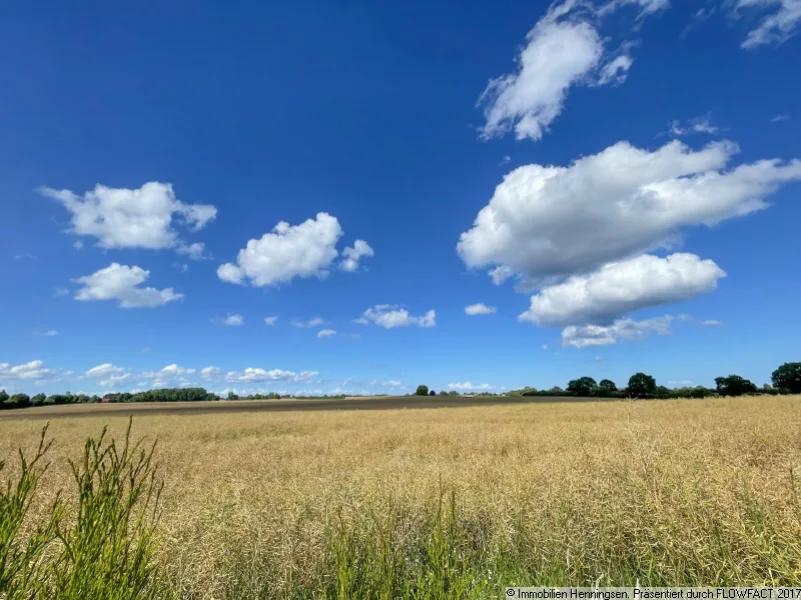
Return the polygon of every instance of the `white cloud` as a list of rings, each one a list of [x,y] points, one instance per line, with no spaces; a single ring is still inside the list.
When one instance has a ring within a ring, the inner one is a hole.
[[[706,320],[700,323],[700,325],[704,327],[712,327],[721,326],[722,324],[720,321],[716,320]]]
[[[345,258],[339,264],[340,269],[349,272],[353,272],[359,269],[359,262],[362,257],[370,257],[374,256],[374,251],[366,241],[358,239],[354,243],[353,247],[346,247],[343,251],[343,255]]]
[[[32,260],[38,262],[40,259],[36,256],[30,253],[24,253],[22,254],[18,254],[14,256],[14,260],[21,260],[25,259]]]
[[[239,326],[243,325],[244,319],[242,315],[236,314],[229,314],[225,317],[218,317],[218,322],[224,325],[229,326]]]
[[[552,4],[546,13],[526,35],[526,44],[517,58],[517,71],[491,80],[479,99],[478,104],[483,107],[486,123],[481,129],[481,135],[485,140],[514,130],[517,139],[539,140],[563,110],[567,94],[572,87],[582,85],[603,85],[622,82],[634,60],[626,52],[610,59],[606,47],[606,42],[597,29],[604,17],[626,4],[637,4],[640,8],[640,17],[656,12],[668,6],[667,0],[627,0],[607,2],[601,9],[595,9],[590,3],[577,0],[566,0]]]
[[[598,10],[599,15],[606,15],[627,5],[636,5],[640,10],[639,17],[641,18],[668,8],[670,4],[669,0],[611,0],[601,6]]]
[[[677,120],[672,121],[669,125],[669,133],[674,136],[680,137],[697,133],[702,133],[712,135],[719,133],[720,128],[711,124],[708,115],[690,119],[684,122]]]
[[[472,304],[473,305],[466,306],[464,310],[467,315],[471,316],[492,314],[496,312],[496,308],[487,306],[482,303]]]
[[[622,54],[609,62],[601,68],[598,84],[603,85],[611,83],[623,83],[627,76],[629,70],[633,64],[633,59],[626,54]]]
[[[64,296],[69,295],[70,291],[66,288],[55,288],[54,291],[54,296]]]
[[[43,361],[39,360],[34,360],[27,363],[13,366],[8,363],[0,363],[0,380],[23,380],[25,381],[47,379],[52,378],[55,374],[55,372],[44,367]]]
[[[112,388],[124,383],[130,379],[131,375],[128,373],[123,373],[119,374],[111,375],[104,379],[99,381],[99,385],[108,388]]]
[[[266,325],[270,326],[274,326],[278,319],[278,317],[276,316],[269,316],[264,318],[264,321]]]
[[[246,368],[243,372],[229,371],[226,376],[227,381],[232,382],[249,382],[272,381],[283,381],[298,382],[307,380],[319,374],[315,371],[304,371],[300,373],[278,369],[266,370],[259,368]]]
[[[214,366],[209,366],[200,370],[199,375],[204,379],[209,380],[218,379],[221,375],[221,371],[218,367]]]
[[[517,72],[504,75],[490,81],[479,100],[479,104],[483,105],[486,122],[481,131],[482,137],[486,139],[503,134],[513,129],[517,139],[539,140],[552,122],[562,111],[567,91],[573,86],[582,82],[598,65],[603,55],[603,43],[596,29],[586,21],[571,18],[570,12],[576,3],[569,1],[552,7],[526,36],[526,45],[517,59],[518,67]]]
[[[176,249],[177,253],[188,256],[191,260],[200,260],[207,257],[204,256],[206,248],[204,243],[200,242],[196,242],[188,245],[184,244],[179,245]]]
[[[179,220],[191,231],[198,231],[215,219],[217,210],[213,205],[184,204],[176,198],[171,184],[148,182],[138,189],[114,188],[98,185],[93,190],[85,192],[82,198],[69,190],[57,190],[47,187],[38,188],[39,193],[58,201],[72,214],[70,234],[94,237],[98,240],[97,246],[108,249],[129,248],[159,249],[179,247],[183,244],[173,226]]]
[[[191,368],[183,368],[176,364],[172,364],[164,367],[160,372],[162,375],[169,376],[178,376],[186,374],[194,374],[196,370]]]
[[[335,330],[331,329],[324,329],[320,331],[319,331],[317,335],[318,338],[328,337],[335,336],[337,332]]]
[[[758,26],[749,33],[741,45],[745,49],[751,49],[764,44],[781,44],[796,34],[798,25],[801,21],[801,0],[737,0],[736,10],[749,9],[772,10],[771,14],[764,17]]]
[[[702,260],[694,254],[677,253],[664,258],[646,254],[627,260],[607,264],[591,274],[571,277],[563,283],[547,287],[531,297],[530,308],[519,316],[519,320],[531,322],[541,326],[561,326],[586,323],[607,324],[616,318],[643,308],[657,306],[685,300],[714,290],[719,279],[727,276],[712,260]]]
[[[113,375],[121,374],[125,372],[123,368],[116,366],[111,363],[104,363],[87,370],[84,376],[90,378],[107,378]]]
[[[407,310],[394,305],[377,305],[366,310],[360,318],[354,321],[360,324],[366,324],[372,322],[384,328],[390,329],[391,328],[415,325],[426,328],[435,326],[435,321],[436,315],[433,309],[428,311],[425,315],[417,317],[411,316]]]
[[[84,245],[84,242],[81,240],[77,240],[73,243],[73,247],[77,250],[83,249]]]
[[[294,320],[289,323],[294,327],[301,328],[313,328],[318,327],[325,322],[323,318],[317,317],[311,319],[308,321],[304,321]]]
[[[529,165],[512,170],[496,189],[488,205],[479,212],[472,229],[462,234],[457,246],[458,253],[469,267],[495,267],[491,272],[494,276],[500,265],[505,275],[513,271],[530,280],[566,277],[591,271],[606,263],[623,259],[660,246],[667,247],[684,227],[700,225],[711,226],[727,219],[748,214],[766,208],[764,198],[788,181],[801,180],[801,159],[785,163],[776,159],[741,165],[729,171],[722,170],[738,148],[731,142],[715,142],[696,152],[678,141],[673,141],[652,152],[620,142],[597,154],[581,158],[568,167]]]
[[[688,387],[693,385],[693,381],[687,380],[680,380],[676,381],[668,381],[668,385],[669,385],[675,388],[678,387]]]
[[[778,115],[769,120],[772,123],[779,122],[789,120],[789,116],[787,115]]]
[[[90,275],[85,276],[72,280],[83,285],[76,293],[75,299],[83,301],[106,300],[117,300],[121,308],[156,307],[183,298],[183,294],[177,293],[171,288],[167,288],[160,290],[150,287],[143,288],[138,286],[149,278],[150,272],[137,266],[131,266],[121,265],[116,262],[105,268],[101,269]]]
[[[543,351],[547,351],[549,347],[548,344],[543,344],[542,343],[541,348]]]
[[[642,339],[653,333],[668,335],[672,332],[670,326],[673,318],[670,314],[665,316],[639,321],[635,321],[627,318],[618,320],[608,326],[592,325],[572,325],[564,328],[562,332],[562,345],[580,348],[595,346],[602,346],[614,344],[619,340],[631,340]]]
[[[475,385],[468,381],[469,382],[457,383],[449,383],[447,387],[452,390],[459,390],[463,391],[476,390],[489,390],[493,388],[489,383],[477,384]]]
[[[285,222],[279,222],[270,233],[266,233],[259,239],[249,239],[245,248],[239,251],[236,264],[228,263],[222,265],[216,270],[220,279],[231,283],[242,284],[248,281],[254,286],[259,287],[287,283],[295,277],[307,278],[312,277],[325,278],[329,273],[329,269],[338,254],[335,247],[343,232],[336,217],[321,212],[313,219],[309,219],[297,226],[292,226]]]
[[[50,329],[52,330],[48,330],[41,332],[34,332],[35,337],[36,336],[43,337],[53,337],[58,335],[58,331],[56,330]]]

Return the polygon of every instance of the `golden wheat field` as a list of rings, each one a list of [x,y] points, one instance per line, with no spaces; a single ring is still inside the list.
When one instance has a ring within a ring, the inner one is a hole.
[[[157,441],[156,456],[164,486],[157,561],[165,568],[176,596],[190,598],[290,598],[497,597],[499,585],[582,584],[768,584],[801,585],[801,396],[724,399],[551,404],[410,410],[147,416],[146,412],[133,418],[133,436]],[[125,433],[126,417],[54,419],[47,433],[56,441],[48,456],[54,463],[42,482],[39,505],[57,489],[70,487],[67,457],[79,457],[85,438],[98,434],[105,423],[116,438]],[[0,457],[11,457],[17,447],[33,448],[44,422],[36,420],[0,421]]]

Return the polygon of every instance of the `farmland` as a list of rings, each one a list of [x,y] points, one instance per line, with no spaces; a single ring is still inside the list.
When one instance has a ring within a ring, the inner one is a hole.
[[[756,584],[801,585],[801,509],[797,492],[801,461],[801,396],[775,396],[643,402],[629,401],[511,404],[438,409],[242,412],[173,415],[142,410],[133,419],[133,436],[158,441],[154,455],[164,484],[155,561],[174,595],[187,598],[394,598],[497,598],[501,585],[574,584]],[[79,458],[85,440],[108,422],[110,435],[120,439],[129,420],[110,411],[90,420],[66,415],[50,422],[52,468],[43,477],[33,510],[38,515],[60,487],[72,495],[67,458]],[[17,446],[32,450],[44,422],[28,410],[25,418],[0,419],[0,457],[10,457]],[[4,478],[15,473],[10,459]]]

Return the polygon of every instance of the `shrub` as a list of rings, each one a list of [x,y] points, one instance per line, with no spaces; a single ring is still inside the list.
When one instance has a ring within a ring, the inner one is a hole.
[[[107,442],[105,427],[98,439],[87,438],[81,460],[70,463],[77,492],[76,514],[65,520],[65,506],[59,492],[49,511],[35,524],[32,535],[19,536],[21,525],[26,519],[39,482],[47,467],[42,461],[52,442],[46,440],[46,426],[43,430],[37,451],[30,462],[20,450],[20,473],[15,482],[8,481],[4,492],[0,488],[0,597],[9,600],[36,598],[123,600],[167,598],[173,596],[153,558],[158,545],[155,530],[160,514],[161,482],[157,480],[153,456],[155,444],[146,449],[140,440],[134,443],[130,441],[131,423],[130,419],[124,441],[120,446],[113,439]]]

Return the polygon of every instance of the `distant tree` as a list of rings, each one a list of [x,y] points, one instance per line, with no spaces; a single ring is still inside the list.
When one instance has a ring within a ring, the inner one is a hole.
[[[578,396],[589,396],[593,394],[598,386],[593,378],[585,376],[575,380],[572,380],[568,383],[567,390]]]
[[[559,386],[555,386],[549,390],[553,394],[558,394],[563,393],[564,390],[560,387]]]
[[[448,396],[448,392],[444,390],[441,390],[439,393],[440,396]]]
[[[18,393],[11,396],[9,400],[10,405],[16,408],[22,408],[30,406],[30,397],[26,394],[22,393]]]
[[[670,398],[672,392],[665,386],[658,386],[655,391],[654,395],[656,398],[665,399]]]
[[[740,396],[745,394],[754,393],[757,391],[756,385],[740,376],[736,375],[731,375],[727,377],[716,377],[715,381],[718,394],[725,396]]]
[[[599,382],[598,387],[606,391],[611,392],[617,391],[617,388],[614,382],[608,379],[604,379]]]
[[[773,372],[771,376],[773,386],[783,391],[796,394],[801,393],[801,361],[794,363],[786,363],[782,365]]]
[[[455,390],[453,390],[447,393],[449,394],[447,395],[452,396],[458,396],[459,394],[460,393]]]
[[[0,390],[0,406],[2,406],[9,398],[9,396],[7,392],[3,389],[4,390]]]
[[[429,393],[430,396],[436,396],[436,394],[435,390],[431,389]]]
[[[39,406],[43,405],[47,397],[45,394],[41,393],[36,395],[31,398],[31,402],[33,406]]]
[[[429,394],[428,386],[424,385],[419,385],[416,390],[415,395],[420,396],[425,396]]]
[[[227,395],[227,399],[230,400],[237,400],[240,398],[239,397],[235,392],[231,391],[229,391]]]
[[[627,392],[627,396],[634,398],[650,398],[654,397],[657,388],[655,379],[651,376],[641,372],[639,372],[631,376],[628,383]]]

